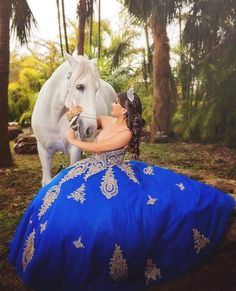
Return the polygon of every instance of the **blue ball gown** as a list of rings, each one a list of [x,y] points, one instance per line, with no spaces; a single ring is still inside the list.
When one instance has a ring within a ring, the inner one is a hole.
[[[221,239],[235,205],[234,199],[229,195],[213,187],[193,180],[188,177],[170,170],[135,160],[123,161],[125,150],[121,149],[99,154],[95,154],[88,158],[80,161],[63,170],[47,185],[40,190],[27,209],[20,223],[10,244],[9,259],[26,285],[36,290],[50,291],[57,290],[73,291],[84,290],[102,291],[107,290],[143,290],[152,285],[171,280],[184,274],[203,262],[212,252]]]

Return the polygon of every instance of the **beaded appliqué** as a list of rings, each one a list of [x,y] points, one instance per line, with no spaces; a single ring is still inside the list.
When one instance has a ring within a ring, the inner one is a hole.
[[[147,166],[147,167],[143,169],[144,174],[149,175],[154,175],[153,168],[152,166]]]
[[[194,246],[196,254],[198,254],[207,247],[207,246],[210,242],[209,238],[205,237],[204,235],[200,233],[200,231],[194,228],[193,227],[193,232]]]
[[[38,219],[42,219],[40,218],[46,213],[47,209],[51,206],[58,196],[58,195],[60,191],[60,184],[58,185],[56,185],[49,189],[44,198],[43,199],[43,203],[40,208],[39,211],[38,215]]]
[[[90,166],[88,171],[84,177],[84,179],[86,182],[88,178],[93,175],[103,170],[104,168],[105,170],[105,163],[102,161],[98,161],[93,163],[92,162],[91,166]]]
[[[85,198],[85,186],[84,182],[81,186],[69,195],[66,197],[69,199],[74,199],[76,201],[80,202],[82,205],[83,203],[86,199]]]
[[[128,277],[128,268],[127,264],[126,259],[124,259],[122,251],[120,246],[116,244],[115,245],[115,250],[114,250],[112,258],[111,258],[109,263],[110,267],[109,266],[111,278],[115,281],[119,281],[124,280]]]
[[[48,190],[44,198],[38,214],[38,219],[41,219],[42,217],[51,206],[57,198],[59,194],[60,190],[62,184],[83,174],[88,170],[84,177],[85,182],[89,177],[103,170],[112,165],[122,163],[125,153],[125,148],[116,150],[100,154],[93,155],[83,161],[80,161],[74,164],[70,170],[61,180],[57,185]],[[118,192],[117,182],[112,171],[108,170],[106,173],[101,184],[101,190],[104,195],[108,198],[115,196]],[[73,193],[75,195],[67,198],[79,199],[80,202],[83,203],[85,199],[82,193],[79,197],[79,194]]]
[[[107,199],[109,199],[113,197],[118,194],[118,188],[117,181],[114,177],[114,173],[113,172],[112,167],[109,167],[106,172],[102,179],[101,186],[100,185],[101,192],[105,195]]]
[[[40,226],[40,232],[41,234],[44,230],[45,231],[47,224],[47,220],[45,223],[41,223]]]
[[[79,176],[84,173],[85,173],[88,168],[90,164],[87,160],[87,158],[85,162],[81,162],[71,170],[64,176],[60,182],[60,184],[61,184],[71,179],[73,179]]]
[[[78,240],[73,241],[74,246],[77,248],[84,248],[85,247],[83,243],[81,241],[82,237],[81,239],[81,235],[78,239]]]
[[[161,276],[160,268],[157,268],[156,264],[152,262],[152,259],[147,259],[147,263],[145,273],[144,275],[146,279],[146,281],[147,285],[150,281],[154,280],[154,281],[162,277]]]
[[[128,163],[124,163],[117,166],[119,167],[119,168],[126,173],[126,174],[129,178],[130,179],[135,183],[138,183],[139,185],[139,182],[135,176],[135,174],[130,164]]]
[[[35,228],[30,234],[27,239],[25,243],[25,245],[22,258],[22,262],[23,270],[25,271],[26,268],[28,264],[29,264],[33,257],[35,249],[34,246],[35,232],[36,234]]]
[[[31,214],[30,219],[28,224],[32,224],[33,220],[32,222],[32,218],[33,214]]]
[[[174,185],[178,186],[181,191],[182,191],[186,188],[185,187],[183,183],[178,183],[180,184],[176,184]]]
[[[158,199],[150,196],[149,194],[148,197],[149,198],[146,204],[149,205],[154,205]]]

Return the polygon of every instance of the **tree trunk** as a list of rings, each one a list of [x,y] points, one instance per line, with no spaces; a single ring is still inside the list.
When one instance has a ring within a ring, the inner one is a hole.
[[[157,21],[152,21],[152,27],[154,42],[153,65],[153,107],[152,118],[151,131],[152,141],[156,141],[164,137],[168,136],[170,128],[171,112],[171,71],[169,62],[170,58],[169,53],[170,49],[169,45],[169,41],[166,30],[166,26],[156,22]]]
[[[59,0],[56,0],[57,7],[58,21],[59,34],[60,42],[61,54],[62,58],[64,56],[63,51],[62,37],[61,28],[61,24],[60,9]]]
[[[90,10],[91,8],[90,16],[89,31],[89,55],[91,58],[92,54],[93,38],[93,0],[91,1],[91,5]]]
[[[62,0],[62,14],[63,20],[64,34],[65,38],[66,52],[69,53],[68,39],[67,34],[66,26],[65,13],[64,0]]]
[[[101,0],[98,0],[98,60],[101,56]]]
[[[147,57],[148,61],[147,62],[149,77],[151,78],[152,66],[152,58],[150,46],[149,40],[148,27],[148,23],[146,22],[145,21],[144,26],[145,35],[146,43]]]
[[[78,13],[79,19],[79,35],[77,48],[78,50],[78,54],[80,55],[84,55],[84,51],[85,33],[86,15],[87,10],[86,7],[86,0],[80,0],[79,5]]]
[[[8,134],[8,92],[9,70],[9,29],[11,6],[11,1],[0,0],[0,168],[6,167],[10,167],[13,163],[9,145]]]

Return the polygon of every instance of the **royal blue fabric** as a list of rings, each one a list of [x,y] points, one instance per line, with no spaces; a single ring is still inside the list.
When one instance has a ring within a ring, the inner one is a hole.
[[[82,290],[142,290],[151,285],[171,280],[184,274],[205,261],[217,246],[227,225],[235,203],[234,199],[229,195],[213,187],[193,180],[188,177],[160,167],[133,160],[123,162],[124,150],[117,150],[110,152],[94,155],[63,170],[47,185],[40,190],[28,207],[10,243],[9,261],[15,266],[18,273],[26,285],[36,290],[50,291],[57,290],[73,291]]]

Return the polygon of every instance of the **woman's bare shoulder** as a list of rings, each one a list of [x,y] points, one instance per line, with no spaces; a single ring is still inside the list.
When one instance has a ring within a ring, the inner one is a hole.
[[[97,116],[97,120],[98,126],[99,128],[103,128],[107,126],[105,125],[107,125],[114,121],[115,119],[114,117],[110,116],[99,116],[98,118]]]

